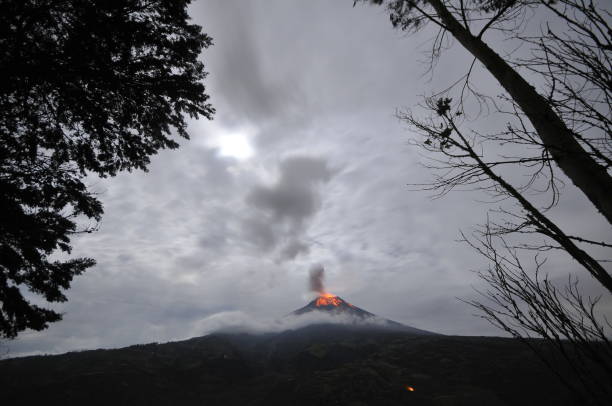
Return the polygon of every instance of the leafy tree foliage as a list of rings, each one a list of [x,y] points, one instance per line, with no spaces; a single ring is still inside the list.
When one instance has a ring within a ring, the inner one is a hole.
[[[211,118],[214,112],[202,81],[206,75],[198,54],[213,42],[198,25],[190,24],[186,8],[191,0],[111,0],[100,2],[89,0],[0,0],[0,7],[0,203],[0,336],[13,337],[26,328],[40,330],[62,317],[56,312],[31,303],[26,290],[42,296],[49,302],[66,301],[63,290],[69,288],[72,278],[95,264],[92,258],[66,259],[71,250],[71,235],[80,232],[91,232],[95,228],[79,226],[77,220],[88,218],[98,222],[103,212],[102,204],[84,182],[86,174],[96,174],[101,177],[113,176],[123,170],[146,169],[151,156],[161,149],[179,147],[172,135],[188,138],[185,116]],[[58,259],[49,257],[59,252]]]

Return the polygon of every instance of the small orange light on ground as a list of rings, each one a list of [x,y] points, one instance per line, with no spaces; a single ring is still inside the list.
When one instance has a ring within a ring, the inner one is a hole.
[[[406,390],[412,392],[416,390],[414,388],[410,386],[406,386]]]

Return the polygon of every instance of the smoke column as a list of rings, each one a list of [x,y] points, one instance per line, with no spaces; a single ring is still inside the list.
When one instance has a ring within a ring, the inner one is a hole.
[[[324,269],[322,265],[315,265],[310,269],[309,274],[310,278],[309,279],[310,290],[316,292],[321,293],[319,294],[325,293],[323,282],[324,276]]]

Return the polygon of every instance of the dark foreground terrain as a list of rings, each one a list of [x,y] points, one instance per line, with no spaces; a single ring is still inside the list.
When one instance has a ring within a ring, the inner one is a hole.
[[[3,405],[258,405],[349,405],[353,406],[376,405],[573,405],[566,390],[524,345],[512,339],[475,337],[421,336],[397,331],[367,330],[328,325],[307,327],[299,330],[267,335],[217,334],[173,343],[138,345],[120,349],[77,352],[60,355],[9,359],[0,362],[0,389]]]

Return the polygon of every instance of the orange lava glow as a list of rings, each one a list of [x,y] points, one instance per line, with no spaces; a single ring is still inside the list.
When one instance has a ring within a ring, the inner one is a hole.
[[[315,304],[317,307],[322,306],[329,306],[331,305],[336,306],[340,306],[341,302],[341,299],[334,295],[329,293],[321,293],[317,299]]]
[[[407,391],[414,392],[415,390],[414,388],[410,386],[407,386],[405,387]]]

